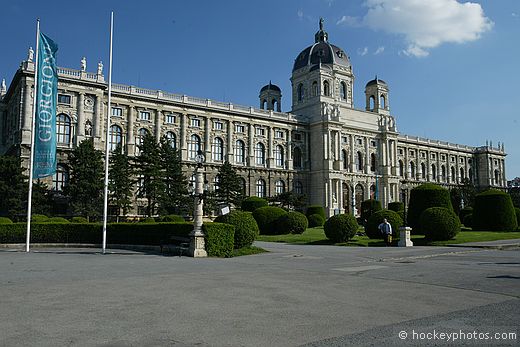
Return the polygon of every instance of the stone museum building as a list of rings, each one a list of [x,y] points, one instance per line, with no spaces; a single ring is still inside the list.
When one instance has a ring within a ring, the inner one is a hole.
[[[259,108],[119,84],[112,85],[110,146],[113,150],[120,142],[130,157],[138,154],[140,141],[146,133],[153,134],[157,140],[166,135],[181,153],[187,176],[190,177],[195,167],[195,156],[200,148],[206,156],[205,175],[210,184],[218,184],[216,174],[220,165],[227,160],[234,166],[241,177],[246,195],[269,197],[289,190],[308,196],[308,203],[324,205],[329,216],[335,213],[357,213],[361,201],[372,197],[381,200],[383,205],[402,199],[402,185],[412,186],[427,182],[433,182],[448,187],[459,185],[467,178],[479,189],[491,187],[506,188],[504,145],[487,143],[480,148],[401,134],[391,110],[390,85],[377,77],[365,84],[365,109],[354,109],[354,71],[347,52],[331,43],[321,21],[313,43],[296,55],[291,77],[292,89],[287,95],[292,101],[291,112],[281,112],[282,91],[270,82],[259,90]],[[57,121],[58,163],[56,175],[47,183],[58,192],[68,181],[67,153],[82,140],[92,138],[96,147],[104,151],[108,85],[100,62],[95,73],[86,71],[86,60],[82,58],[81,69],[59,68]],[[8,88],[3,81],[0,91],[0,154],[8,153],[20,156],[27,167],[30,149],[34,79],[34,58],[31,50],[28,59],[22,62]]]

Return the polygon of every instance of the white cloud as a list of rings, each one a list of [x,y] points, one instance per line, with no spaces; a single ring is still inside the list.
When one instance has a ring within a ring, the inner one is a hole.
[[[384,46],[380,46],[380,48],[379,46],[373,54],[375,55],[378,55],[384,52],[385,48]]]
[[[301,20],[303,19],[304,15],[303,11],[302,9],[298,9],[297,14],[298,18]]]
[[[480,4],[469,2],[461,3],[455,0],[366,0],[364,4],[369,9],[362,19],[345,16],[337,23],[342,24],[359,23],[374,30],[381,30],[393,34],[402,35],[407,43],[407,48],[401,52],[409,56],[423,57],[429,54],[428,50],[436,47],[444,43],[464,43],[479,39],[483,33],[491,29],[494,23],[486,17]]]
[[[363,56],[365,56],[368,52],[368,47],[365,47],[361,49],[360,47],[357,51],[358,55]]]
[[[353,27],[361,27],[362,25],[362,23],[360,19],[356,17],[348,16],[343,16],[335,23],[338,25],[345,25]]]
[[[513,17],[517,17],[520,16],[516,13],[514,12],[510,15]]]

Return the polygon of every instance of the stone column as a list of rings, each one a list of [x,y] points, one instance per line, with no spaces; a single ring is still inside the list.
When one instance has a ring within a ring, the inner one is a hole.
[[[290,170],[294,169],[293,168],[292,148],[292,139],[291,130],[287,130],[287,152],[286,161],[287,163],[286,168]],[[288,186],[288,190],[290,190],[289,185]]]
[[[204,117],[204,145],[204,149],[206,160],[210,160],[212,162],[211,152],[210,133],[210,127],[211,119],[208,117]]]
[[[135,111],[135,107],[131,106],[130,105],[128,109],[127,122],[127,155],[132,156],[135,154],[135,146],[134,127]]]
[[[190,236],[191,239],[190,242],[189,254],[194,257],[206,257],[207,255],[205,248],[205,244],[204,235],[202,231],[203,219],[203,201],[202,197],[203,191],[203,185],[204,177],[202,168],[198,167],[195,174],[195,185],[194,218],[193,222],[194,228]]]
[[[23,112],[24,116],[23,121],[23,130],[30,131],[31,131],[32,125],[32,118],[33,114],[32,110],[33,98],[31,97],[32,87],[32,82],[28,80],[26,80],[26,84],[23,90]]]
[[[370,169],[371,162],[370,157],[370,145],[369,143],[370,141],[368,137],[366,137],[364,138],[365,142],[365,149],[366,153],[365,158],[365,173],[369,173],[371,172]]]
[[[103,94],[99,94],[97,95],[96,96],[96,105],[94,119],[94,128],[93,137],[98,139],[101,138],[102,131],[103,113]]]
[[[338,203],[338,207],[341,214],[342,214],[346,211],[344,210],[343,193],[343,180],[338,180],[338,198],[337,196]]]
[[[234,130],[233,127],[233,123],[229,120],[228,119],[226,126],[227,126],[226,131],[227,129],[227,147],[226,149],[227,159],[230,163],[234,163],[233,152],[234,154],[233,150],[232,135]]]
[[[161,135],[161,121],[162,111],[160,110],[155,110],[155,138],[157,143],[161,142],[160,141]]]
[[[357,161],[355,149],[355,140],[354,135],[350,135],[350,154],[351,158],[350,160],[351,172],[355,172],[356,164]]]
[[[80,92],[78,96],[77,113],[78,117],[77,118],[76,133],[75,142],[77,146],[83,139],[85,134],[84,129],[85,131],[85,125],[84,106],[85,94],[81,92]]]
[[[253,140],[254,136],[254,128],[252,124],[248,124],[248,136],[249,134],[248,141],[248,165],[250,166],[254,166],[255,164],[254,151],[254,144]]]

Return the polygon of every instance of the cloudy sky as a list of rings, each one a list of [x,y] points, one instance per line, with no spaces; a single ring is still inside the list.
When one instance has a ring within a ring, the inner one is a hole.
[[[102,59],[107,67],[109,12],[115,11],[114,82],[248,105],[258,106],[258,90],[271,80],[283,89],[282,109],[290,112],[290,78],[293,61],[301,50],[313,43],[320,16],[324,18],[330,41],[343,49],[350,55],[356,77],[354,95],[356,108],[364,108],[364,84],[376,75],[390,84],[390,109],[396,117],[399,130],[406,134],[477,146],[485,145],[486,141],[504,142],[508,154],[506,171],[508,180],[520,175],[520,111],[516,104],[520,99],[516,87],[520,78],[518,63],[520,59],[520,0],[504,0],[311,0],[216,1],[208,0],[174,1],[126,1],[120,0],[62,1],[16,0],[1,5],[2,48],[0,56],[0,76],[9,84],[21,60],[25,59],[28,47],[35,45],[35,18],[41,18],[41,29],[59,44],[58,62],[60,66],[79,68],[81,57],[86,56],[88,70],[95,71],[96,62]]]

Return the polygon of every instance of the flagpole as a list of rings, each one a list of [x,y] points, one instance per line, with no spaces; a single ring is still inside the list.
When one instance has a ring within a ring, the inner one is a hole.
[[[111,105],[112,76],[112,57],[113,35],[113,12],[112,10],[110,21],[110,34],[109,57],[109,72],[108,95],[107,119],[106,123],[105,158],[105,166],[104,189],[104,207],[103,230],[103,234],[102,253],[105,254],[106,250],[106,236],[108,208],[108,194],[109,172],[109,161],[110,139],[110,127]]]
[[[31,221],[32,199],[33,177],[34,146],[35,142],[36,109],[37,89],[39,57],[39,45],[40,25],[40,21],[38,17],[37,21],[36,36],[36,55],[34,73],[34,85],[33,100],[32,111],[25,110],[25,116],[32,116],[31,141],[31,145],[29,167],[29,184],[28,197],[27,220],[26,245],[26,252],[30,252],[30,241]],[[25,97],[27,98],[31,95],[26,92]]]

